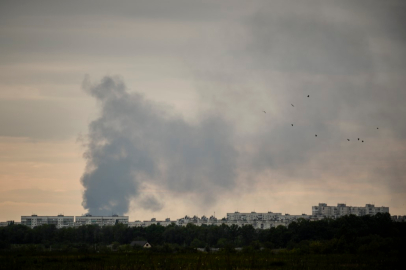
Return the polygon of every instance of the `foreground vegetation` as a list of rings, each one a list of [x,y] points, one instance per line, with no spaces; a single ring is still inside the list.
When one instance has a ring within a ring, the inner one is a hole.
[[[223,248],[250,247],[254,249],[265,248],[273,249],[284,248],[304,253],[332,254],[357,253],[361,254],[382,253],[406,254],[406,223],[391,222],[389,214],[378,214],[374,216],[347,216],[337,219],[326,219],[318,221],[310,221],[302,219],[292,223],[287,227],[280,226],[276,228],[261,230],[255,230],[251,225],[242,227],[225,225],[219,226],[196,226],[189,224],[185,227],[172,225],[167,227],[155,225],[144,228],[129,228],[121,224],[101,228],[96,225],[90,225],[73,228],[56,229],[54,225],[44,225],[32,229],[23,225],[12,225],[0,228],[0,250],[28,248],[39,250],[63,250],[68,252],[78,250],[97,250],[102,251],[103,247],[113,244],[124,248],[134,240],[146,240],[155,248],[170,248],[176,250],[187,247],[196,248]]]
[[[40,253],[16,253],[0,254],[0,269],[119,269],[123,270],[128,269],[392,269],[403,269],[399,264],[399,260],[394,256],[373,256],[342,254],[330,255],[310,254],[312,255],[303,255],[286,252],[275,254],[268,250],[253,252],[246,252],[230,253],[224,252],[208,253],[196,252],[164,253],[149,251],[137,251],[128,253],[86,254],[70,254],[54,252]]]
[[[97,269],[310,269],[399,269],[400,258],[406,253],[406,223],[392,222],[388,214],[378,214],[374,216],[347,216],[335,220],[329,219],[318,221],[299,220],[286,227],[281,226],[265,230],[256,230],[251,226],[195,226],[191,224],[183,227],[173,225],[166,227],[155,225],[144,228],[129,228],[121,224],[101,228],[94,225],[83,226],[76,228],[55,229],[55,226],[45,225],[32,229],[22,225],[12,225],[0,228],[0,269]],[[149,251],[129,245],[134,240],[146,240],[153,246]],[[196,250],[200,248],[203,252]]]

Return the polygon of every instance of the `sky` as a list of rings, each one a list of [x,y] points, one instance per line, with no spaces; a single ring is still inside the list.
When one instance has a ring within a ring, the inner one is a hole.
[[[360,206],[370,203],[389,207],[392,215],[406,215],[406,18],[406,2],[393,0],[343,1],[317,0],[243,1],[236,0],[196,1],[177,0],[171,1],[3,1],[0,6],[0,221],[19,220],[22,215],[81,215],[87,213],[102,215],[120,214],[130,216],[130,221],[181,217],[187,215],[224,217],[227,212],[274,212],[294,214],[311,213],[311,206],[321,203]]]

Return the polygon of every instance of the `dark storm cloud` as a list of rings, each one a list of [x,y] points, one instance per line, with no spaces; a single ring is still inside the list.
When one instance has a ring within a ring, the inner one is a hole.
[[[188,124],[179,116],[169,115],[164,107],[146,100],[138,93],[129,94],[123,82],[116,78],[105,77],[100,84],[92,85],[86,79],[83,86],[91,95],[97,99],[101,107],[101,116],[89,125],[88,149],[85,155],[87,162],[87,168],[82,178],[82,183],[85,188],[83,205],[91,213],[97,214],[126,213],[129,209],[129,204],[132,199],[140,199],[138,206],[151,210],[159,210],[163,205],[154,196],[144,196],[139,192],[144,183],[155,185],[170,191],[180,192],[186,195],[193,194],[196,200],[208,204],[213,203],[220,192],[224,192],[233,188],[236,152],[230,143],[231,131],[227,124],[217,115],[210,115],[203,117],[199,123],[195,125]]]

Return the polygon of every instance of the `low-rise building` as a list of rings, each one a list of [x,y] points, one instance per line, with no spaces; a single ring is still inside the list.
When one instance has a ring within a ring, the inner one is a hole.
[[[399,222],[406,222],[406,215],[402,215],[404,216],[400,215],[399,216],[397,215],[393,215],[395,216],[391,216],[392,221]]]
[[[133,247],[149,248],[151,248],[151,245],[146,241],[133,241],[129,244]]]
[[[0,222],[0,227],[4,227],[14,224],[18,225],[16,224],[20,224],[20,222],[15,222],[12,220],[4,222]]]

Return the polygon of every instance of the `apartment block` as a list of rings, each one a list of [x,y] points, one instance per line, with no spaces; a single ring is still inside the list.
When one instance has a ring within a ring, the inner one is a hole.
[[[129,217],[127,216],[120,216],[116,215],[108,216],[95,216],[88,214],[87,214],[83,216],[77,216],[75,217],[76,223],[75,221],[75,226],[88,225],[92,225],[107,226],[114,225],[117,223],[121,223],[127,225],[128,225],[129,221]]]
[[[65,216],[61,214],[60,214],[56,216],[39,216],[34,214],[30,216],[21,216],[21,224],[34,228],[34,227],[46,224],[52,224],[56,226],[56,228],[72,227],[74,223],[74,217],[72,216]]]
[[[137,220],[133,222],[129,222],[128,225],[130,227],[146,227],[154,224],[156,225],[160,225],[165,227],[174,223],[176,223],[175,221],[171,221],[170,218],[166,218],[165,220],[158,221],[160,220],[156,220],[156,218],[152,218],[151,220],[147,221],[143,221]]]
[[[312,206],[312,215],[315,216],[334,217],[338,217],[346,215],[354,215],[359,216],[370,215],[374,215],[378,213],[389,213],[389,207],[380,206],[382,207],[376,207],[372,204],[368,204],[364,207],[360,207],[348,206],[346,204],[340,203],[335,206],[329,206],[325,203],[319,203],[319,206]]]
[[[5,227],[11,225],[16,225],[21,224],[20,222],[16,222],[12,220],[11,220],[4,222],[0,222],[0,227]]]

